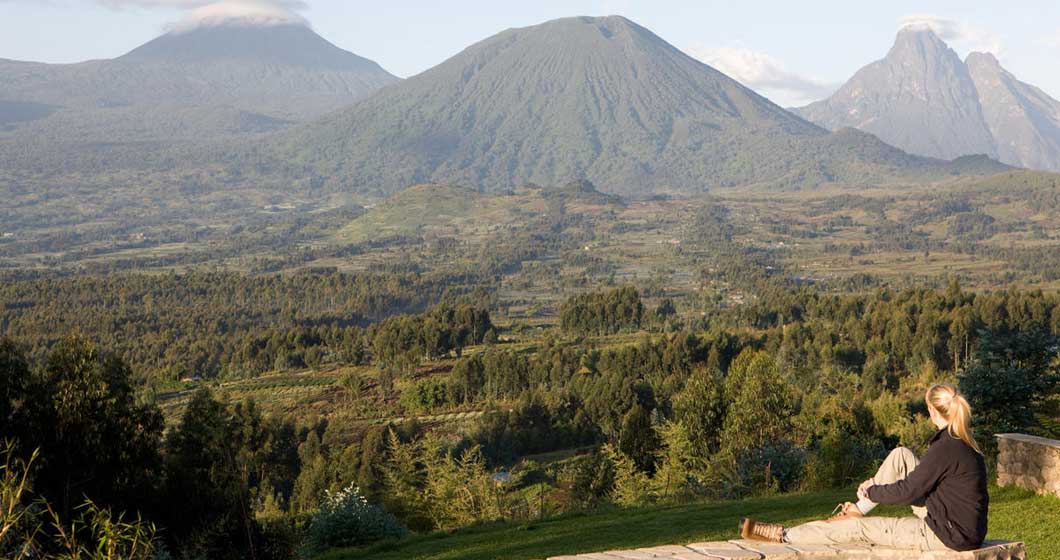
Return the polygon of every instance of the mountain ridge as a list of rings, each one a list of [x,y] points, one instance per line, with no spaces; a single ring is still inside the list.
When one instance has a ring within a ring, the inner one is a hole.
[[[984,117],[995,139],[1000,159],[1012,164],[1041,170],[1060,171],[1060,101],[1055,100],[1039,88],[1021,81],[1005,69],[993,55],[988,53],[973,52],[964,60],[976,84],[984,111]]]
[[[286,132],[268,147],[270,155],[314,171],[334,188],[385,195],[411,184],[449,182],[502,190],[524,183],[559,184],[583,176],[607,191],[636,196],[664,192],[694,192],[742,185],[809,186],[819,181],[862,182],[907,173],[943,176],[953,171],[944,164],[905,156],[866,157],[856,172],[827,151],[851,135],[834,135],[779,107],[720,72],[692,58],[643,27],[621,16],[582,17],[552,20],[535,26],[509,29],[474,44],[439,65],[388,88],[322,120]],[[853,145],[866,148],[864,154],[887,152],[858,137]]]
[[[30,62],[0,62],[0,100],[10,105],[30,103],[56,107],[54,112],[21,113],[0,131],[0,141],[35,142],[52,139],[69,149],[68,131],[90,143],[121,143],[126,139],[144,139],[165,143],[174,140],[173,128],[166,124],[170,117],[162,113],[172,108],[192,116],[186,123],[193,126],[175,139],[181,141],[244,134],[240,118],[211,122],[195,118],[193,109],[201,109],[204,115],[221,111],[245,113],[258,120],[265,119],[281,124],[308,120],[349,104],[396,80],[376,63],[335,46],[306,27],[295,25],[250,26],[239,23],[164,34],[117,58],[56,65]],[[204,125],[195,130],[196,120]]]
[[[878,136],[881,140],[915,154],[944,159],[979,153],[997,157],[992,137],[983,117],[975,85],[961,59],[932,30],[906,27],[899,31],[894,44],[885,57],[861,68],[829,98],[797,109],[796,112],[808,120],[831,130],[845,126],[857,128]]]
[[[993,55],[972,52],[963,61],[933,31],[925,27],[906,27],[899,31],[886,56],[861,68],[829,98],[792,110],[806,119],[828,129],[850,126],[875,134],[884,141],[915,154],[948,159],[963,155],[984,153],[1006,164],[1050,171],[1060,171],[1060,103],[1032,85],[1022,82],[1002,67]]]

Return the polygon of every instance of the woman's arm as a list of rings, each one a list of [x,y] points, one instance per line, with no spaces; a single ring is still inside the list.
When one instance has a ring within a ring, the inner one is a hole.
[[[870,500],[878,503],[894,505],[908,505],[921,502],[935,487],[948,468],[944,455],[937,450],[935,445],[931,447],[918,465],[906,478],[890,484],[869,486],[865,491]]]

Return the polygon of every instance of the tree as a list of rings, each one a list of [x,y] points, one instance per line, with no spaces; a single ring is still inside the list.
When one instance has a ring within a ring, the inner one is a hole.
[[[668,422],[659,428],[659,437],[661,441],[661,449],[659,463],[653,480],[657,495],[666,500],[680,500],[692,495],[698,490],[701,483],[698,479],[706,465],[707,457],[698,455],[695,450],[695,443],[685,425],[679,422]]]
[[[625,455],[632,459],[638,469],[646,473],[653,473],[655,469],[656,453],[659,447],[659,438],[652,425],[649,412],[642,405],[634,405],[625,415],[622,420],[622,425],[618,439],[618,449]]]
[[[717,451],[726,410],[722,388],[722,383],[717,373],[706,368],[697,368],[691,375],[682,390],[673,398],[673,416],[675,421],[683,426],[687,432],[692,454],[704,460]]]
[[[791,420],[794,409],[794,396],[792,390],[780,376],[774,359],[762,350],[745,356],[746,351],[735,361],[730,374],[731,383],[726,379],[726,385],[733,396],[723,423],[721,446],[736,456],[772,443],[790,438],[792,425]]]
[[[167,440],[167,480],[171,514],[167,524],[171,541],[192,553],[214,558],[238,558],[242,552],[253,547],[245,511],[249,508],[236,464],[236,447],[229,424],[228,412],[224,404],[214,399],[211,392],[202,387],[193,395],[179,424]]]
[[[428,530],[434,528],[433,522],[429,514],[429,502],[423,489],[427,477],[421,461],[422,447],[418,442],[404,443],[392,429],[387,433],[388,459],[383,468],[385,490],[384,503],[386,510],[392,512],[412,530]]]
[[[25,402],[25,425],[20,444],[24,449],[40,449],[39,470],[35,482],[35,491],[55,507],[62,520],[70,519],[73,508],[88,499],[102,508],[131,513],[147,509],[153,504],[161,462],[159,453],[164,420],[156,406],[138,404],[131,381],[132,373],[120,359],[104,352],[85,339],[72,337],[61,341],[48,357],[38,374],[32,378]]]
[[[973,357],[959,376],[960,388],[972,406],[974,423],[980,434],[980,441],[992,449],[992,434],[1017,431],[1032,430],[1040,424],[1036,416],[1047,411],[1051,399],[1060,387],[1060,370],[1055,362],[1060,344],[1060,338],[1043,330],[1020,331],[993,330],[980,332]]]
[[[71,521],[64,520],[49,503],[38,500],[31,503],[31,472],[38,455],[35,450],[27,461],[17,458],[15,443],[8,441],[0,455],[0,546],[0,555],[7,559],[16,560],[44,557],[60,560],[106,560],[117,558],[128,560],[149,560],[155,557],[157,542],[155,526],[144,521],[139,515],[128,521],[122,513],[116,514],[87,500],[76,509],[76,514]],[[44,540],[42,509],[50,514],[53,533],[52,538]]]
[[[12,340],[5,338],[0,338],[0,426],[4,427],[2,437],[18,439],[25,434],[18,433],[19,426],[23,426],[25,419],[15,418],[22,412],[30,396],[28,392],[31,383],[30,374],[30,369],[23,355]]]
[[[609,459],[613,466],[613,481],[612,500],[617,504],[622,506],[631,507],[647,504],[655,500],[653,484],[649,475],[637,466],[633,458],[610,445],[604,445],[603,454]]]
[[[284,483],[294,477],[297,461],[294,456],[293,430],[288,423],[263,418],[254,401],[238,403],[231,407],[215,399],[205,386],[193,395],[179,424],[167,439],[167,483],[169,520],[167,538],[190,555],[204,555],[211,558],[256,558],[261,544],[261,529],[255,519],[254,497],[275,496],[278,483]]]

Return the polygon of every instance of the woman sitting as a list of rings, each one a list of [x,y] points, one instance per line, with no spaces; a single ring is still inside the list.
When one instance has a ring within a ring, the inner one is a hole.
[[[932,421],[938,429],[925,456],[919,461],[910,450],[901,447],[892,451],[875,475],[861,484],[857,490],[858,502],[837,505],[839,513],[827,520],[816,521],[789,528],[742,518],[740,528],[742,538],[792,544],[860,544],[924,550],[972,550],[981,546],[987,532],[988,498],[985,460],[971,433],[969,404],[953,385],[939,384],[930,388],[926,395],[927,407]],[[912,505],[914,516],[897,518],[866,516],[879,504]]]

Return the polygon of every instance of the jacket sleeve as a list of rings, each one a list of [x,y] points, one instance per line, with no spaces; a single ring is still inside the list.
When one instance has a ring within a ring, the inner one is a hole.
[[[923,459],[911,473],[904,479],[891,484],[870,486],[867,490],[868,498],[877,503],[893,505],[908,505],[918,503],[922,503],[927,494],[933,490],[946,471],[947,467],[943,451],[935,444],[928,450]]]

